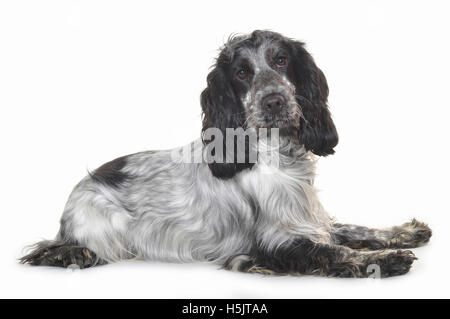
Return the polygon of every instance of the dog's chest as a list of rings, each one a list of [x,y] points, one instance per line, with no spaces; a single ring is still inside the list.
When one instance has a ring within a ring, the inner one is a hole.
[[[330,220],[328,215],[322,208],[313,185],[315,161],[306,153],[300,153],[295,157],[282,157],[278,165],[268,165],[264,163],[259,163],[250,170],[239,177],[243,189],[256,201],[258,210],[256,225],[261,241],[273,241],[274,231],[281,237],[290,238],[293,234],[310,238],[319,241],[327,242],[327,236]]]

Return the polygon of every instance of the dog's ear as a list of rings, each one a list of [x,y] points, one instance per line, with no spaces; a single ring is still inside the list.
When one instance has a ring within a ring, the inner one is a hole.
[[[204,134],[207,129],[217,129],[221,131],[223,140],[223,160],[214,161],[208,164],[213,176],[224,179],[233,177],[236,173],[253,165],[247,161],[248,157],[248,145],[246,145],[246,163],[238,163],[236,158],[237,154],[237,150],[234,141],[229,141],[235,146],[233,150],[227,149],[226,128],[244,128],[245,122],[245,111],[241,103],[237,98],[235,94],[225,71],[221,66],[217,65],[207,76],[207,88],[202,92],[200,97],[203,115],[202,138],[204,144],[206,145],[214,140]],[[225,156],[233,156],[233,163],[226,163]]]
[[[312,57],[306,50],[303,43],[296,41],[290,42],[293,53],[293,69],[295,81],[297,100],[302,110],[303,115],[300,121],[300,141],[304,145],[306,150],[311,150],[315,155],[325,156],[334,153],[334,148],[338,142],[338,134],[327,105],[328,91],[328,85],[325,77],[323,73],[316,65]]]

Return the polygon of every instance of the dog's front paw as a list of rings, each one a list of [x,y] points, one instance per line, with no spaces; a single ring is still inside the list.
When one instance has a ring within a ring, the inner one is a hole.
[[[417,221],[418,220],[414,219],[410,222],[408,222],[400,226],[393,228],[393,232],[391,237],[388,242],[388,247],[393,248],[413,248],[422,246],[426,244],[430,239],[432,235],[432,231],[425,223]]]
[[[374,270],[375,274],[382,278],[401,275],[406,274],[410,269],[414,260],[418,259],[411,251],[407,250],[399,250],[395,251],[385,251],[371,255],[366,266],[365,271],[369,277]],[[376,272],[378,268],[379,273]]]

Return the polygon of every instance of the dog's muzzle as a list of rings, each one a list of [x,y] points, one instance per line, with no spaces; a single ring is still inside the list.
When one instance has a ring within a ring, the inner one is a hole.
[[[258,127],[275,128],[296,127],[299,125],[300,110],[295,97],[295,88],[289,81],[272,71],[260,73],[255,79],[251,90],[243,100],[244,105],[248,113],[249,123],[251,126]]]

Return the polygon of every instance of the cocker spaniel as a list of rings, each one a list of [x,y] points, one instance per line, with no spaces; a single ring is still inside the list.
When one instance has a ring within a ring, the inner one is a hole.
[[[35,265],[67,267],[73,265],[84,268],[127,259],[154,260],[173,262],[209,261],[235,271],[270,274],[316,274],[338,277],[368,277],[378,268],[380,277],[406,274],[416,258],[411,251],[400,249],[417,247],[428,242],[432,231],[423,223],[413,220],[400,226],[379,230],[360,226],[335,223],[321,205],[313,185],[316,157],[333,154],[338,141],[338,135],[327,105],[328,89],[326,78],[302,43],[273,32],[257,30],[248,35],[231,37],[221,50],[214,67],[207,77],[207,87],[201,94],[203,125],[201,138],[187,147],[166,151],[148,151],[121,157],[103,165],[81,180],[71,193],[62,215],[60,229],[55,240],[37,243],[20,262]]]

